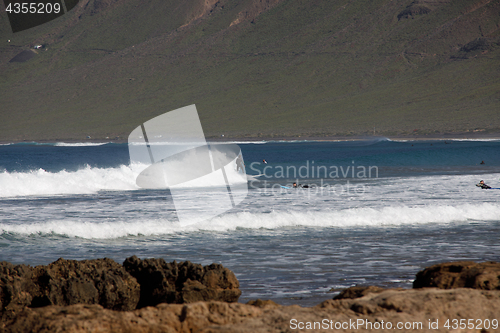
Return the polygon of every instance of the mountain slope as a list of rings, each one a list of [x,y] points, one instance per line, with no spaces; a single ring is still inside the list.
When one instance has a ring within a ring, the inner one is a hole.
[[[68,14],[45,25],[15,34],[10,33],[5,13],[1,14],[0,81],[0,140],[81,139],[88,135],[98,138],[119,136],[123,138],[140,123],[164,112],[196,103],[206,135],[211,136],[290,136],[361,135],[372,133],[375,126],[378,134],[395,135],[474,131],[497,132],[500,128],[500,1],[475,0],[359,1],[295,0],[186,1],[84,0]],[[45,45],[33,59],[21,63],[8,63],[16,54],[36,44]]]

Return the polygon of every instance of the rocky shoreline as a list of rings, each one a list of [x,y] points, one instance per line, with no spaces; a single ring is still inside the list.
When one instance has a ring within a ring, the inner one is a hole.
[[[0,332],[294,332],[298,331],[321,332],[356,332],[360,330],[375,330],[379,332],[399,331],[468,332],[500,332],[500,263],[492,262],[479,263],[469,262],[444,263],[432,266],[418,273],[411,289],[385,289],[374,286],[348,288],[332,299],[313,307],[281,306],[271,301],[254,300],[246,304],[237,303],[240,294],[239,283],[233,272],[219,264],[204,266],[186,261],[168,263],[161,259],[140,259],[134,256],[129,258],[121,265],[108,258],[79,261],[60,259],[46,266],[14,265],[5,261],[0,263]]]

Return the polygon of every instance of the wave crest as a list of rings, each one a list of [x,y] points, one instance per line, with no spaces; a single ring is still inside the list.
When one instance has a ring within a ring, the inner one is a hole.
[[[325,212],[292,212],[274,211],[270,213],[252,213],[248,212],[230,213],[195,224],[187,224],[169,221],[165,219],[144,220],[93,222],[85,221],[63,220],[20,224],[0,223],[0,233],[9,233],[21,235],[44,235],[51,234],[92,239],[110,239],[131,236],[150,236],[201,231],[218,232],[226,232],[241,229],[266,229],[273,230],[285,228],[304,227],[323,227],[340,228],[416,226],[430,224],[466,223],[474,221],[498,221],[500,214],[500,204],[484,203],[454,206],[448,205],[442,206],[438,205],[413,207],[403,206],[385,207],[377,209],[371,208],[356,208]]]
[[[48,172],[43,169],[34,170],[29,172],[10,172],[4,171],[0,173],[0,197],[35,196],[73,194],[88,194],[95,193],[101,190],[133,190],[138,188],[135,183],[135,179],[134,172],[131,167],[123,165],[116,168],[98,168],[87,166],[86,168],[71,172],[63,170],[56,173]]]

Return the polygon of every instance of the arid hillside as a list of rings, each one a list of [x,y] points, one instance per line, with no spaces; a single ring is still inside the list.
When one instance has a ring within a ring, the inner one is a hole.
[[[444,133],[500,133],[500,0],[374,0],[241,0],[237,1],[193,0],[81,0],[75,8],[63,16],[46,24],[13,34],[3,7],[0,16],[0,141],[84,139],[88,136],[98,139],[119,137],[123,139],[139,124],[157,115],[187,105],[196,104],[207,136],[250,137],[363,135],[372,134],[375,128],[377,135],[438,135]]]

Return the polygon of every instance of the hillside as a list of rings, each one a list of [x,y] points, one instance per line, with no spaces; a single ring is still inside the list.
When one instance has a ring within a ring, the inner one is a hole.
[[[341,0],[204,0],[80,0],[76,8],[60,18],[38,27],[12,34],[3,7],[0,17],[0,141],[27,140],[54,140],[115,137],[126,139],[130,131],[144,121],[162,113],[187,105],[196,104],[207,136],[246,137],[363,135],[375,133],[385,135],[437,134],[465,132],[500,133],[500,1],[486,0]],[[26,49],[37,53],[25,62],[8,62]],[[33,50],[35,44],[43,44],[43,49]]]

